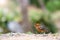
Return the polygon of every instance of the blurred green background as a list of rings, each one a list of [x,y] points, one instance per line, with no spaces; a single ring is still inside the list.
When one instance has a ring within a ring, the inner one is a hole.
[[[48,14],[43,12],[43,10],[41,9],[41,7],[39,3],[38,0],[30,0],[30,6],[28,7],[29,10],[28,9],[29,19],[30,19],[30,21],[32,22],[32,27],[34,31],[36,33],[36,32],[39,33],[39,32],[37,32],[37,30],[34,28],[34,24],[38,22],[39,23],[43,22],[46,25],[46,27],[48,27],[49,30],[50,30],[50,32],[55,33],[57,32],[57,29],[55,24],[56,20],[58,20],[60,18],[60,14],[59,13],[60,13],[60,0],[43,0],[44,3],[46,8],[49,12]],[[19,3],[17,2],[17,0],[5,0],[5,1],[4,0],[2,1],[2,0],[0,0],[0,27],[1,27],[1,32],[0,33],[8,33],[8,32],[11,32],[7,29],[7,22],[9,22],[9,21],[22,21],[22,16],[21,16],[21,7],[19,6]],[[5,4],[6,3],[6,4]],[[59,16],[58,15],[59,15]]]

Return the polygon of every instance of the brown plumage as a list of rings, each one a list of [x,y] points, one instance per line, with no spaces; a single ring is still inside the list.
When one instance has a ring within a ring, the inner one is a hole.
[[[48,32],[48,30],[46,26],[42,24],[36,23],[34,26],[38,32]]]

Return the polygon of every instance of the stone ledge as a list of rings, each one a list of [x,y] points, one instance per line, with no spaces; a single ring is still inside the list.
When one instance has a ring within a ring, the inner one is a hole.
[[[7,33],[9,34],[4,34],[0,35],[0,40],[60,40],[60,34],[30,34],[18,33]]]

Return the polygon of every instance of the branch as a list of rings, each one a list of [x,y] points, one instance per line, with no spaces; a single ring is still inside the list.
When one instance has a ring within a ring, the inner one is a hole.
[[[39,4],[40,4],[42,9],[44,12],[44,13],[48,13],[48,12],[44,4],[43,0],[38,0]]]
[[[31,25],[29,21],[28,14],[28,9],[27,9],[29,4],[29,0],[20,0],[21,6],[21,10],[23,22],[22,25],[26,33],[27,32],[32,30],[32,29]]]

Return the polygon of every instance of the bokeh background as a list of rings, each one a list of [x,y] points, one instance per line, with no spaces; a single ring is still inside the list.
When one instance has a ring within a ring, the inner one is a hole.
[[[43,0],[42,3],[44,3],[44,5],[43,5],[44,7],[42,7],[41,3],[38,0],[29,0],[29,6],[27,8],[28,9],[28,18],[32,25],[31,27],[32,27],[33,33],[37,33],[38,34],[38,33],[42,33],[43,32],[43,33],[47,33],[46,31],[48,31],[48,33],[56,33],[60,31],[57,31],[60,28],[60,0]],[[11,25],[14,25],[15,23],[19,23],[19,22],[22,23],[22,21],[23,19],[22,19],[22,13],[21,13],[21,9],[22,8],[19,0],[0,0],[0,33],[8,33],[11,32],[12,29],[10,30],[8,29],[8,27],[13,27],[13,26],[11,26]],[[49,28],[45,31],[44,32],[42,30],[46,29],[44,27]],[[42,29],[40,30],[40,25],[42,25],[42,28],[44,28],[44,29]],[[43,12],[46,11],[47,9],[48,13]],[[11,23],[11,25],[8,25],[9,23]],[[47,8],[44,10],[44,7]],[[38,26],[34,26],[34,25],[38,25]],[[18,26],[18,24],[15,25]],[[32,33],[29,31],[29,33]],[[45,26],[43,26],[44,24]],[[40,24],[43,23],[43,24]],[[16,22],[14,23],[14,22]],[[37,28],[37,27],[39,27]],[[18,1],[19,1],[19,2]],[[21,25],[21,24],[20,24]],[[15,27],[15,26],[14,26]],[[21,27],[21,26],[20,26]],[[14,29],[14,28],[13,28]],[[26,28],[27,29],[27,28]],[[48,30],[49,30],[49,31]]]

